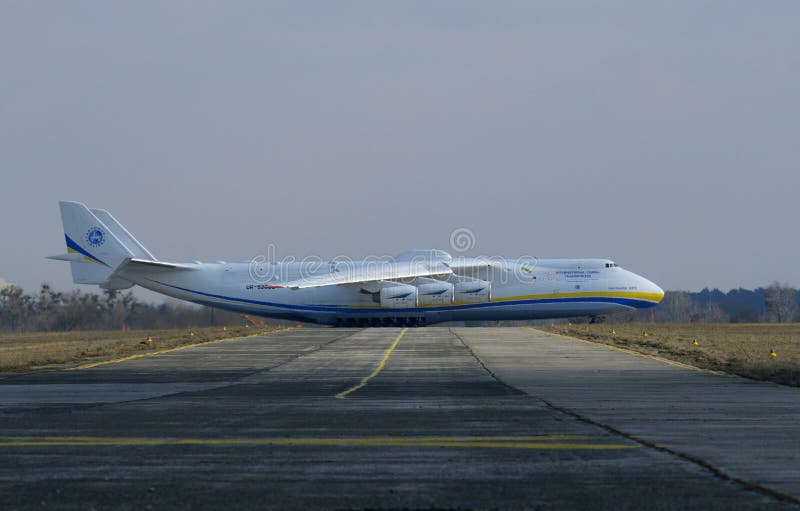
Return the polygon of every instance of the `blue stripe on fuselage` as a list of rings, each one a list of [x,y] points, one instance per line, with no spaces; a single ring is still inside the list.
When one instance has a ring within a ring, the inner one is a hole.
[[[395,308],[391,309],[373,308],[359,308],[336,306],[310,305],[300,305],[286,304],[231,297],[198,291],[157,281],[152,279],[148,279],[155,283],[176,289],[208,297],[237,302],[244,304],[256,305],[300,311],[360,313],[375,313],[386,314],[387,310],[394,312],[434,312],[475,309],[489,307],[500,307],[510,305],[561,303],[613,303],[636,308],[645,308],[657,305],[657,303],[641,300],[617,297],[587,297],[515,300],[470,304],[416,308]]]

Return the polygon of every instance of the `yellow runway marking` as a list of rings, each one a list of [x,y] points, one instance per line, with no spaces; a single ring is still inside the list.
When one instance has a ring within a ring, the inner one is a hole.
[[[395,340],[392,345],[388,348],[379,364],[371,374],[362,379],[360,383],[350,388],[335,395],[336,398],[341,399],[345,399],[350,394],[366,386],[369,381],[380,373],[384,368],[391,354],[405,334],[409,328],[404,328]]]
[[[730,376],[729,374],[722,371],[711,370],[665,358],[645,353],[640,352],[630,349],[607,344],[600,342],[587,340],[564,334],[559,334],[548,332],[544,332],[546,333],[562,337],[569,340],[579,342],[590,345],[602,347],[613,351],[617,351],[636,356],[653,360],[674,366],[708,373],[718,375]],[[531,328],[538,332],[542,331],[535,328]]]
[[[88,369],[104,365],[120,363],[126,361],[168,353],[221,342],[266,335],[291,330],[291,327],[283,329],[243,336],[206,341],[170,348],[144,353],[131,355],[119,358],[89,363],[76,366],[67,370],[79,370]]]
[[[138,447],[155,446],[213,446],[228,447],[253,446],[320,446],[343,447],[418,447],[463,448],[527,449],[572,450],[580,449],[589,450],[631,449],[641,447],[636,444],[606,443],[598,442],[590,437],[578,435],[537,435],[539,436],[459,437],[397,437],[303,438],[158,438],[136,437],[0,437],[0,448],[23,447],[75,447],[134,446]]]

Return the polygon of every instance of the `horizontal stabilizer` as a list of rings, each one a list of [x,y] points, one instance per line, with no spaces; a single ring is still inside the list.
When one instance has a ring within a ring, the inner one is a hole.
[[[173,263],[158,261],[145,260],[136,258],[131,258],[119,269],[125,271],[138,269],[147,270],[196,270],[197,266],[193,265]]]
[[[65,253],[63,254],[55,255],[51,256],[47,256],[47,259],[63,261],[72,262],[85,262],[85,256],[79,253]]]

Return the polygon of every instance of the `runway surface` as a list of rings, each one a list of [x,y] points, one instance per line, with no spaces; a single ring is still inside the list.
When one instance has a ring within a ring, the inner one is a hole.
[[[70,370],[55,370],[0,374],[0,492],[3,509],[167,509],[172,508],[369,509],[796,509],[800,508],[800,390],[682,367],[526,328],[308,329],[223,341],[158,355]]]

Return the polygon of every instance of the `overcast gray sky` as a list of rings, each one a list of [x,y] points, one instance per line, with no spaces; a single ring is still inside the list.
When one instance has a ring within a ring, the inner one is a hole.
[[[0,5],[0,277],[32,289],[45,280],[64,290],[73,287],[66,264],[43,259],[64,250],[57,200],[75,200],[112,211],[156,256],[168,260],[241,260],[263,253],[271,241],[280,256],[392,254],[408,248],[447,247],[452,229],[471,228],[478,241],[471,255],[608,257],[670,289],[754,287],[778,280],[800,285],[798,207],[800,176],[800,1],[710,2],[463,2],[36,2],[4,0]]]

